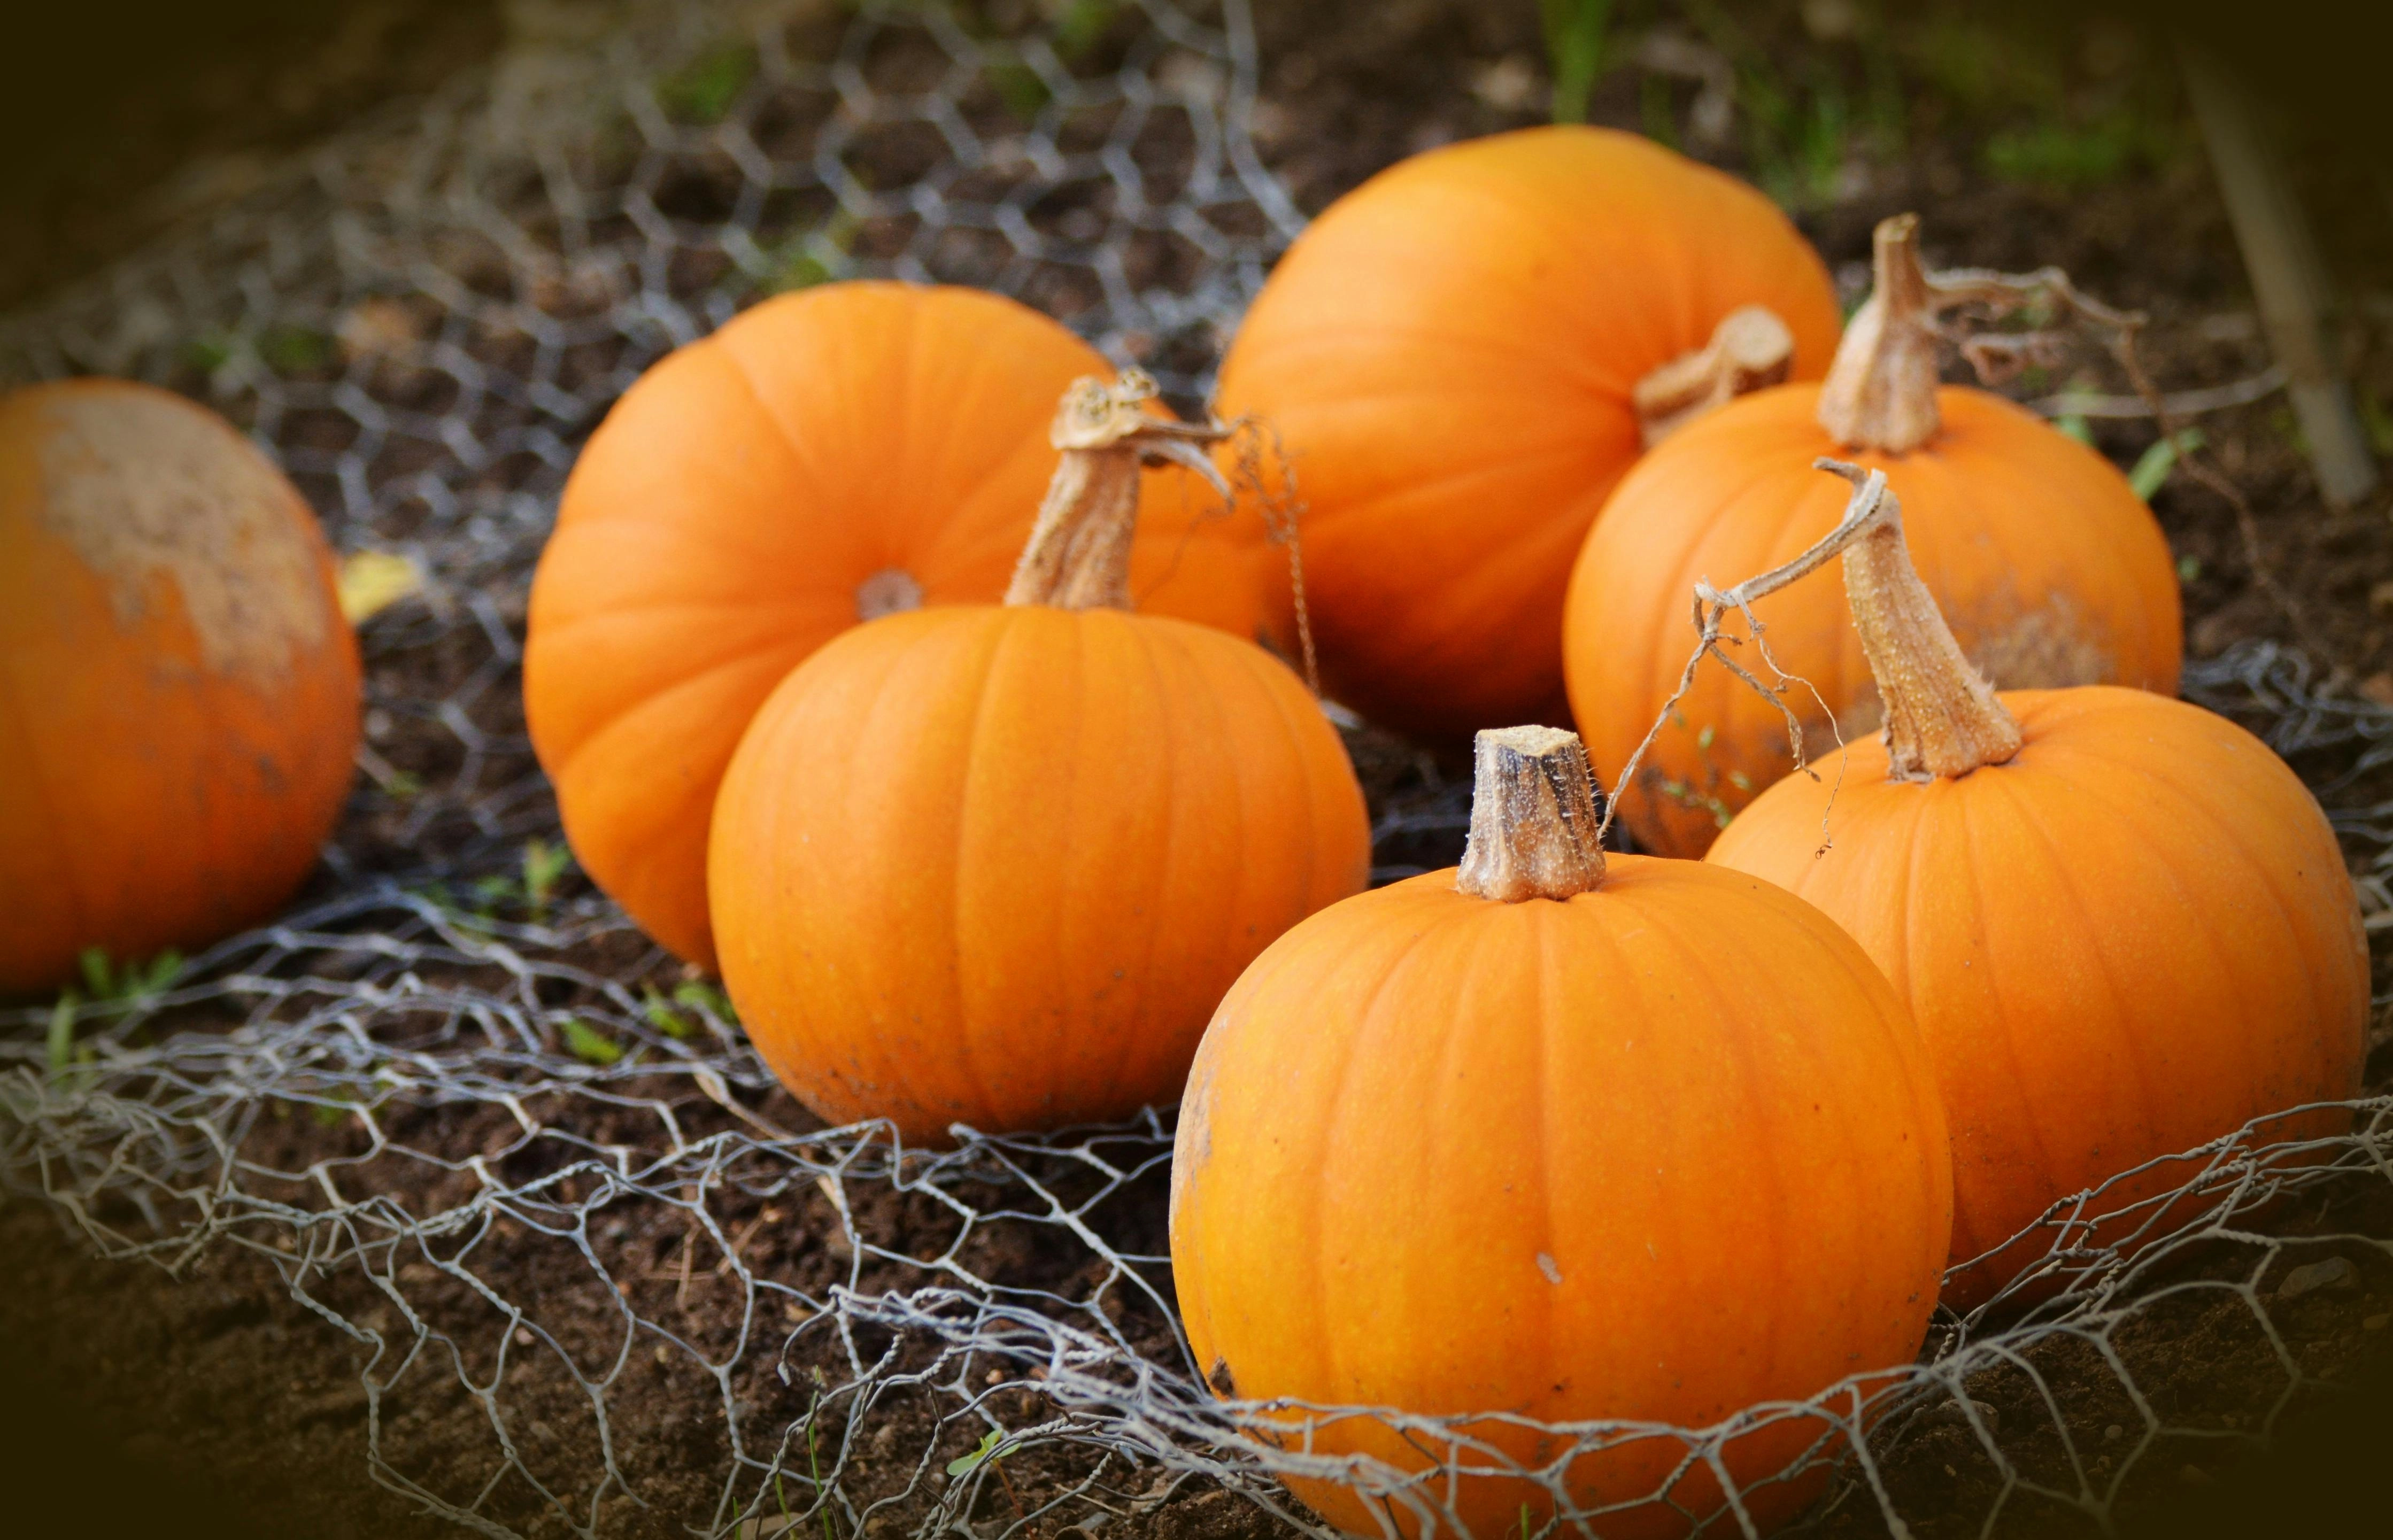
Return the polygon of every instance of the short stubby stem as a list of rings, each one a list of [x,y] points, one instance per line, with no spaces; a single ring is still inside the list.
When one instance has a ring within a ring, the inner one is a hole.
[[[1821,392],[1816,417],[1835,441],[1848,448],[1903,454],[1926,443],[1942,428],[1936,394],[1941,369],[1936,295],[1919,257],[1918,215],[1906,214],[1883,220],[1874,231],[1874,293],[1850,320]]]
[[[1231,489],[1206,451],[1228,434],[1219,424],[1191,424],[1150,414],[1145,406],[1157,394],[1156,383],[1141,371],[1128,370],[1112,382],[1092,376],[1077,380],[1066,392],[1050,433],[1060,460],[1005,596],[1007,605],[1043,605],[1065,608],[1131,607],[1128,572],[1137,525],[1141,469],[1148,463],[1177,463],[1205,476],[1226,500]]]
[[[1688,424],[1743,395],[1785,381],[1791,370],[1795,348],[1793,333],[1775,313],[1757,304],[1733,310],[1717,325],[1706,346],[1662,364],[1638,382],[1631,396],[1643,446],[1649,449]]]
[[[1538,898],[1561,900],[1599,887],[1606,872],[1592,777],[1582,741],[1573,733],[1541,725],[1479,731],[1474,741],[1474,779],[1471,829],[1456,883],[1458,892],[1506,904]]]

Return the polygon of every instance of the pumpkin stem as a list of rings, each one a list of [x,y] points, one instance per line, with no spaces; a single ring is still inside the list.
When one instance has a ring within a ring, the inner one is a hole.
[[[1643,447],[1648,449],[1699,417],[1745,394],[1785,382],[1790,372],[1796,346],[1790,330],[1773,311],[1758,304],[1733,309],[1718,324],[1706,346],[1683,355],[1652,371],[1637,383],[1631,395]]]
[[[1478,732],[1473,742],[1475,762],[1471,822],[1456,884],[1459,892],[1499,902],[1515,903],[1533,898],[1564,899],[1600,886],[1605,870],[1592,778],[1582,741],[1573,732],[1531,725]]]
[[[1763,630],[1751,614],[1752,604],[1842,555],[1850,608],[1883,701],[1890,778],[1911,780],[1961,777],[1981,766],[2008,761],[2023,741],[2017,723],[1982,675],[1969,663],[1909,557],[1898,502],[1882,472],[1823,458],[1814,466],[1847,478],[1855,488],[1837,527],[1820,542],[1785,565],[1722,591],[1697,584],[1697,609],[1706,650],[1711,650],[1720,620],[1733,610],[1744,616],[1758,643]]]
[[[1917,215],[1904,214],[1883,220],[1874,231],[1874,292],[1850,321],[1821,392],[1816,420],[1837,442],[1850,449],[1900,454],[1924,445],[1939,432],[1940,343],[1954,340],[1984,385],[1997,385],[2031,364],[2058,362],[2066,343],[2054,330],[2008,334],[1976,334],[1943,324],[1946,313],[1969,309],[1981,322],[1993,322],[2031,308],[2083,318],[2123,337],[2131,336],[2146,320],[2140,313],[2119,311],[2086,296],[2055,267],[2016,276],[1977,268],[1928,273],[1919,255]]]
[[[1840,444],[1848,448],[1902,454],[1929,440],[1942,426],[1936,394],[1941,368],[1934,290],[1918,255],[1918,215],[1907,213],[1880,221],[1874,232],[1874,288],[1871,296],[1850,319],[1821,392],[1817,411],[1818,422]]]
[[[1092,375],[1077,380],[1066,391],[1050,431],[1061,457],[1003,601],[1008,605],[1046,605],[1073,610],[1098,607],[1131,608],[1128,570],[1138,515],[1141,465],[1171,461],[1199,473],[1226,499],[1231,489],[1205,450],[1229,435],[1220,424],[1192,424],[1153,415],[1144,409],[1158,391],[1151,376],[1131,368],[1111,382]]]

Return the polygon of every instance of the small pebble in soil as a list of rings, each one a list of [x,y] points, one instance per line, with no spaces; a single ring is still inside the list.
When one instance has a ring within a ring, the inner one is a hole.
[[[2381,1313],[2364,1318],[2361,1324],[2364,1330],[2372,1332],[2381,1331],[2393,1322],[2393,1314]]]
[[[2106,1442],[2115,1442],[2124,1436],[2124,1428],[2117,1424],[2107,1425],[2104,1429],[2103,1436]]]
[[[2334,1257],[2290,1270],[2281,1281],[2275,1295],[2280,1301],[2290,1301],[2319,1291],[2347,1292],[2359,1286],[2358,1269],[2348,1258]]]

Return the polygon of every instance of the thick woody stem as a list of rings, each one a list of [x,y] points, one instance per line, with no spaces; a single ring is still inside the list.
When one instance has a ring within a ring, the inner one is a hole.
[[[1736,308],[1720,320],[1706,347],[1681,356],[1646,374],[1632,390],[1632,401],[1644,448],[1650,448],[1688,424],[1742,395],[1784,382],[1791,370],[1795,346],[1791,332],[1775,313],[1758,304]]]
[[[1919,258],[1917,215],[1906,214],[1881,221],[1874,235],[1874,293],[1850,320],[1818,401],[1818,421],[1836,441],[1849,448],[1901,454],[1928,441],[1941,426],[1936,392],[1941,369],[1933,289]]]
[[[1474,740],[1475,764],[1471,822],[1456,887],[1462,893],[1498,902],[1514,903],[1535,898],[1565,899],[1601,885],[1605,868],[1592,779],[1582,741],[1573,733],[1542,725],[1480,731]]]
[[[1157,392],[1153,379],[1133,368],[1111,382],[1092,376],[1075,381],[1063,398],[1050,433],[1060,460],[1004,598],[1007,605],[1043,605],[1070,609],[1101,607],[1130,608],[1129,563],[1137,526],[1141,465],[1170,461],[1198,472],[1226,499],[1231,489],[1206,450],[1228,435],[1219,424],[1191,424],[1152,415],[1144,409]]]
[[[1908,556],[1898,502],[1880,473],[1824,458],[1814,463],[1854,483],[1855,489],[1837,529],[1791,562],[1723,592],[1698,584],[1697,607],[1705,651],[1716,646],[1720,619],[1733,610],[1759,635],[1750,605],[1842,555],[1850,607],[1883,703],[1891,779],[1955,778],[1986,764],[2007,762],[2021,747],[2020,729],[1988,683],[1968,660]]]
[[[1929,442],[1942,427],[1937,399],[1941,343],[1955,343],[1984,382],[1994,384],[2030,363],[2049,363],[2057,359],[2064,338],[2052,331],[2007,335],[1979,335],[1943,324],[1947,313],[1968,308],[1991,322],[2039,305],[2129,334],[2144,322],[2141,314],[2117,311],[2086,296],[2056,268],[2016,276],[1972,268],[1928,274],[1919,256],[1918,215],[1907,213],[1880,222],[1874,235],[1874,293],[1849,323],[1818,400],[1817,420],[1835,440],[1850,449],[1902,454]]]

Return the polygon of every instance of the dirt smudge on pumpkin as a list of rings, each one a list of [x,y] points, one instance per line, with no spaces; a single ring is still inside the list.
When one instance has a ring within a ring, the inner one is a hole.
[[[295,659],[321,646],[335,620],[319,551],[294,493],[260,451],[201,410],[158,392],[69,390],[46,402],[41,415],[48,430],[40,454],[46,527],[71,543],[85,565],[106,583],[119,625],[132,627],[147,618],[152,578],[163,575],[179,593],[208,671],[261,688],[286,678]]]
[[[1954,628],[1971,663],[1999,690],[2054,688],[2120,682],[2120,672],[2112,642],[2095,619],[2065,593],[2054,593],[2036,607],[2023,608],[2015,605],[1981,607],[1976,618],[1954,617]],[[1837,713],[1835,725],[1843,741],[1849,743],[1879,732],[1885,709],[1875,683],[1863,679],[1844,710]],[[1828,724],[1806,712],[1805,732],[1824,731]]]

